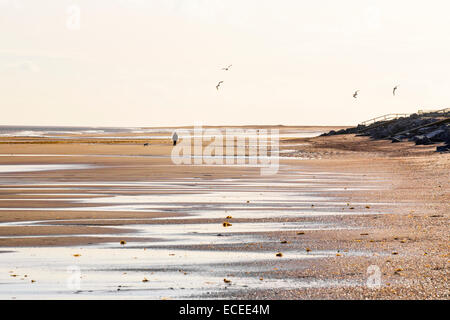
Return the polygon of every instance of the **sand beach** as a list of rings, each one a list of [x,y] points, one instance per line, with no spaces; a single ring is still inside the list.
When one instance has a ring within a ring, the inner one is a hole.
[[[46,298],[67,299],[125,298],[140,299],[223,299],[448,299],[449,246],[448,241],[450,155],[435,153],[435,146],[416,146],[408,141],[396,144],[352,135],[318,137],[332,127],[278,127],[280,136],[278,173],[268,176],[261,175],[258,167],[231,165],[175,165],[171,159],[172,146],[168,132],[174,129],[144,128],[139,132],[91,132],[0,137],[0,295],[2,299]],[[380,278],[375,287],[369,284],[378,273]],[[69,285],[77,277],[76,285]]]

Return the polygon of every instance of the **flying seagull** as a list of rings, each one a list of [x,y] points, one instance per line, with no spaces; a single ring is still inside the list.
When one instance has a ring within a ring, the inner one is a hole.
[[[393,94],[395,97],[395,93],[398,88],[398,85],[396,85],[393,89]]]
[[[354,98],[358,98],[357,97],[359,90],[356,90],[353,95]]]
[[[217,85],[216,84],[216,88],[218,91],[221,84],[222,82],[223,84],[223,81],[219,81]]]
[[[231,64],[228,66],[221,69],[226,71],[230,70],[228,69],[231,68],[232,65]]]

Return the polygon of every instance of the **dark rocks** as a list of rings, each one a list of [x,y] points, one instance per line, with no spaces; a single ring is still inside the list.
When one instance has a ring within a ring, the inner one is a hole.
[[[426,136],[424,135],[420,135],[422,136],[418,136],[414,137],[415,144],[418,145],[429,145],[434,143]]]
[[[450,152],[450,144],[446,144],[448,145],[441,146],[437,146],[436,148],[436,152]]]
[[[336,131],[335,130],[331,130],[331,131],[327,133],[324,133],[320,136],[329,136],[336,135]]]
[[[384,139],[389,139],[393,143],[397,143],[408,140],[413,142],[417,145],[429,145],[443,142],[447,145],[438,147],[436,151],[441,152],[447,152],[450,144],[450,122],[448,117],[444,117],[436,118],[437,115],[423,115],[413,114],[410,116],[387,121],[380,121],[367,126],[363,125],[359,125],[355,127],[340,130],[322,134],[322,136],[328,136],[344,134],[356,134],[359,136],[368,136],[375,140]]]
[[[345,129],[341,129],[337,131],[333,130],[327,133],[324,133],[320,136],[330,136],[344,134],[353,134],[357,133],[360,127],[360,126],[356,127],[353,127]]]
[[[450,132],[449,128],[445,126],[441,126],[436,130],[434,130],[426,134],[426,136],[434,142],[443,142],[450,143]]]

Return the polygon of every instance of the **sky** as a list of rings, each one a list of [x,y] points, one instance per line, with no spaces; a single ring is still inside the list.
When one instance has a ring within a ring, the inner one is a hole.
[[[421,109],[436,109],[448,107],[450,103],[450,1],[326,0],[309,1],[291,0],[0,0],[0,125],[150,126],[205,125],[352,125],[386,113],[411,113]],[[354,90],[360,90],[357,99],[353,98]],[[395,97],[391,92],[397,84],[398,88]],[[229,71],[220,70],[231,64]],[[216,84],[223,81],[218,91]]]

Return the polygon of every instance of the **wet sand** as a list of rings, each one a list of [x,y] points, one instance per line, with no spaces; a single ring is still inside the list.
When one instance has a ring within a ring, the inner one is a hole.
[[[450,155],[433,153],[435,146],[414,146],[409,143],[392,144],[388,141],[370,141],[366,138],[350,135],[329,137],[299,138],[299,133],[331,128],[280,127],[282,137],[280,148],[280,170],[276,176],[260,176],[259,167],[173,165],[169,157],[172,147],[167,139],[152,139],[149,147],[143,147],[143,141],[124,139],[107,141],[90,137],[56,143],[45,138],[0,138],[0,246],[6,251],[0,254],[0,297],[7,298],[81,298],[186,298],[335,299],[381,298],[386,299],[435,298],[448,299],[449,230],[448,225]],[[80,289],[66,287],[67,269],[75,260],[84,277]],[[367,286],[368,268],[372,264],[381,270],[381,287],[372,289]],[[47,167],[54,170],[12,171],[10,165],[34,166],[53,165],[73,167]],[[56,261],[51,274],[41,266],[44,261]],[[221,226],[224,221],[231,223],[229,227]],[[21,274],[11,278],[10,271]],[[72,256],[84,251],[79,258]]]

